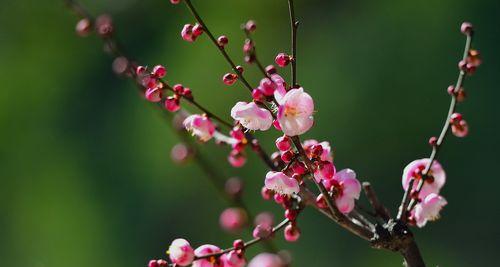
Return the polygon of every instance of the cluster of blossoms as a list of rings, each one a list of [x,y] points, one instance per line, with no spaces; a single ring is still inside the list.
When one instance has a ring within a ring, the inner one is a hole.
[[[195,249],[193,249],[187,240],[180,238],[174,240],[169,247],[168,252],[170,261],[176,266],[209,267],[242,267],[246,266],[251,267],[286,267],[286,261],[281,257],[275,254],[267,253],[262,253],[255,256],[248,264],[244,256],[245,244],[243,240],[239,239],[233,242],[233,247],[228,251],[224,251],[215,245],[207,244],[201,246]],[[151,260],[148,265],[148,267],[165,267],[169,266],[167,261],[163,259]]]
[[[251,20],[241,26],[247,37],[243,45],[245,63],[257,63],[264,76],[255,88],[249,85],[243,75],[244,67],[235,65],[224,50],[229,41],[225,34],[215,38],[200,18],[189,0],[169,0],[173,4],[185,2],[198,21],[194,24],[185,24],[181,31],[182,40],[194,42],[205,33],[214,43],[230,64],[234,72],[223,74],[222,81],[229,86],[240,80],[251,93],[251,100],[236,102],[229,113],[234,122],[226,122],[208,111],[194,100],[192,90],[180,84],[171,86],[163,80],[167,73],[165,66],[157,65],[150,72],[147,67],[130,64],[127,58],[119,54],[112,67],[136,79],[148,101],[159,104],[167,111],[181,114],[181,127],[203,143],[213,139],[230,147],[228,162],[234,167],[240,167],[245,164],[247,156],[245,150],[248,145],[260,156],[270,169],[263,180],[261,195],[266,200],[272,200],[284,208],[284,220],[275,226],[272,214],[264,212],[252,218],[243,206],[227,208],[221,213],[219,220],[221,227],[228,232],[237,232],[246,227],[253,219],[254,227],[252,233],[254,239],[248,242],[238,239],[234,241],[232,247],[225,249],[207,243],[194,249],[186,239],[180,238],[174,240],[168,250],[170,264],[166,259],[150,260],[149,267],[185,266],[202,267],[286,267],[288,263],[285,257],[269,253],[259,254],[247,263],[244,251],[253,244],[273,237],[276,232],[283,229],[285,241],[296,242],[302,233],[297,225],[297,218],[306,206],[312,206],[350,231],[368,240],[378,237],[377,223],[371,222],[358,213],[356,202],[360,197],[362,187],[353,170],[349,169],[336,170],[332,147],[328,141],[309,140],[301,141],[300,136],[309,131],[314,124],[314,100],[295,80],[295,40],[293,44],[292,55],[278,53],[274,60],[278,67],[292,66],[292,83],[288,85],[273,64],[263,68],[257,57],[255,44],[250,35],[256,31],[256,23]],[[471,23],[462,23],[461,30],[467,37],[466,50],[463,58],[458,64],[460,75],[456,85],[450,85],[447,90],[452,98],[450,110],[441,135],[428,139],[433,151],[430,157],[412,161],[403,170],[402,185],[405,192],[398,216],[394,219],[386,212],[381,212],[377,198],[367,194],[377,216],[389,225],[395,221],[423,227],[430,221],[436,220],[447,201],[440,193],[446,181],[445,171],[435,157],[449,128],[456,137],[465,137],[469,131],[468,124],[460,113],[455,112],[455,104],[465,101],[464,76],[473,74],[481,63],[479,52],[470,48],[473,29]],[[93,28],[107,43],[109,49],[113,51],[112,35],[114,28],[110,17],[102,14],[93,22],[81,12],[81,8],[75,8],[84,18],[77,23],[76,30],[80,36],[87,36]],[[253,135],[252,131],[269,131],[272,127],[280,133],[275,142],[277,150],[269,157],[262,149],[258,141]],[[225,193],[231,198],[240,200],[244,183],[238,178],[230,178],[225,185]],[[176,162],[184,162],[192,152],[186,145],[176,145],[172,151],[172,156]],[[181,109],[181,98],[202,110],[201,114],[189,114]],[[293,1],[289,0],[292,28],[298,25],[293,16]],[[316,185],[320,191],[317,195],[309,190],[308,182]],[[229,131],[225,134],[215,123],[228,127]],[[173,93],[166,97],[166,91]]]
[[[403,171],[402,181],[403,189],[407,190],[412,179],[416,181],[422,180],[424,184],[419,193],[414,185],[410,192],[419,202],[411,214],[411,220],[415,221],[417,226],[422,227],[429,221],[439,218],[439,212],[447,203],[443,197],[439,195],[441,189],[444,185],[446,180],[446,175],[441,165],[436,160],[432,165],[431,169],[427,174],[427,178],[423,181],[423,172],[431,159],[426,158],[413,161],[406,166]]]

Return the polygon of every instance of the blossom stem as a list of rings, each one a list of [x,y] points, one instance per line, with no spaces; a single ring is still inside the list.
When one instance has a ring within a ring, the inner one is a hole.
[[[233,60],[230,57],[223,47],[218,44],[217,40],[209,29],[208,27],[196,10],[190,0],[184,0],[184,2],[190,11],[197,21],[203,28],[204,31],[209,37],[212,42],[217,48],[224,57],[231,67],[234,72],[238,75],[238,78],[251,93],[253,89],[253,88],[245,78],[243,74],[238,71],[236,67],[237,67]]]
[[[288,0],[289,12],[290,17],[291,35],[291,41],[292,57],[291,64],[292,88],[296,87],[297,85],[297,75],[296,71],[297,61],[297,29],[299,24],[297,20],[296,21],[295,13],[294,4],[293,0]]]
[[[423,185],[434,162],[437,157],[441,147],[444,142],[450,128],[450,120],[452,115],[455,111],[457,103],[457,99],[456,94],[464,84],[466,73],[465,71],[461,69],[458,76],[451,98],[450,104],[447,116],[440,134],[435,145],[433,145],[431,153],[429,159],[429,161],[422,173],[422,179],[419,180],[416,190],[416,195],[418,195],[422,189]],[[407,198],[410,198],[412,194],[408,193],[409,190],[411,192],[413,185],[410,181],[410,184],[406,190],[400,207],[400,212],[398,215],[398,219],[406,221],[407,217],[407,213],[412,210],[416,203],[415,199],[407,200]],[[462,60],[466,60],[472,43],[473,36],[473,32],[469,32],[466,36],[466,40]]]

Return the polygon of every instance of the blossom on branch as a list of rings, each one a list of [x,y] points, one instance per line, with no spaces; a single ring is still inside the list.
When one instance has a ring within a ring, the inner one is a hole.
[[[202,115],[195,114],[191,115],[184,120],[183,124],[187,131],[198,137],[200,141],[205,142],[211,139],[215,132],[215,126],[210,119]]]
[[[415,206],[414,214],[413,214],[417,227],[424,227],[428,221],[433,221],[439,219],[440,216],[439,213],[444,206],[448,204],[445,198],[435,193],[430,193],[432,194],[427,195],[423,201]]]
[[[444,185],[446,181],[446,176],[445,172],[440,163],[435,160],[432,165],[425,179],[424,184],[418,196],[419,198],[424,199],[428,195],[432,193],[438,194]],[[424,171],[430,160],[427,158],[412,161],[403,169],[402,183],[404,191],[408,188],[411,178],[415,180],[412,190],[416,190],[417,185],[420,179],[422,179],[422,172]]]
[[[287,92],[281,99],[277,100],[280,106],[279,107],[277,117],[282,130],[287,136],[295,136],[303,134],[309,130],[313,125],[314,120],[312,115],[314,111],[314,103],[312,97],[308,94],[304,92],[303,88],[296,89],[293,89]]]
[[[339,171],[334,175],[332,179],[327,180],[323,180],[323,184],[327,189],[335,192],[335,202],[337,207],[342,213],[347,214],[353,210],[355,206],[355,201],[359,198],[361,190],[361,186],[359,182],[356,178],[356,174],[353,170],[349,169],[344,169]]]
[[[219,258],[214,258],[211,257],[207,258],[196,260],[192,263],[192,267],[223,267],[223,263],[221,262]],[[222,251],[219,247],[210,244],[206,244],[199,247],[194,251],[194,253],[196,257],[201,257],[215,253],[218,253]]]
[[[254,102],[247,103],[245,102],[237,102],[231,110],[231,117],[236,120],[242,125],[246,128],[250,130],[259,130],[263,131],[267,130],[271,127],[273,122],[273,118],[270,112],[266,109],[260,107]]]
[[[176,264],[180,266],[186,266],[190,265],[193,261],[194,257],[194,253],[193,248],[192,248],[187,240],[180,238],[179,239],[175,239],[170,246],[168,250],[168,253],[171,261]]]
[[[271,171],[266,174],[265,184],[266,188],[274,191],[280,194],[285,195],[291,195],[300,191],[298,181],[288,176],[282,172],[277,172]]]

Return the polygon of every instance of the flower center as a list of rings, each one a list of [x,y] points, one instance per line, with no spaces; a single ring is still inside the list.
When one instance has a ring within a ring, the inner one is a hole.
[[[285,107],[284,116],[286,117],[291,116],[295,116],[299,114],[300,112],[296,107],[292,106],[287,106]]]

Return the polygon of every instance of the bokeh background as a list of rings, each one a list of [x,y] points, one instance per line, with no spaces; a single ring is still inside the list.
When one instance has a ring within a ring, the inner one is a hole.
[[[95,36],[80,38],[74,34],[75,17],[60,1],[4,0],[0,9],[0,150],[0,265],[33,267],[144,266],[149,258],[161,257],[172,239],[183,235],[195,244],[212,243],[225,246],[235,239],[218,228],[218,215],[227,205],[206,180],[203,173],[195,164],[175,165],[170,161],[170,150],[179,140],[159,113],[139,97],[133,82],[115,76],[111,69],[112,58],[102,52],[102,42]],[[355,1],[297,0],[297,14],[300,20],[298,63],[298,80],[316,100],[316,126],[304,136],[331,141],[336,149],[336,166],[355,168],[360,179],[372,181],[382,200],[394,212],[402,194],[400,179],[402,169],[409,161],[429,155],[428,137],[440,131],[450,101],[445,88],[456,80],[458,60],[462,53],[464,38],[458,30],[463,19],[473,22],[477,29],[476,47],[482,51],[484,62],[478,73],[465,83],[470,97],[459,108],[471,125],[470,137],[463,139],[449,138],[439,159],[447,170],[448,182],[443,192],[449,202],[440,220],[414,232],[429,266],[496,266],[500,241],[498,197],[499,132],[498,79],[500,71],[499,29],[500,2],[496,0],[388,1],[359,0]],[[179,34],[182,25],[193,21],[185,6],[171,6],[167,0],[124,0],[82,1],[94,15],[106,12],[114,16],[118,37],[131,57],[150,65],[161,63],[169,68],[168,81],[189,84],[200,102],[228,119],[228,111],[237,99],[250,99],[241,85],[228,88],[219,79],[229,68],[205,36],[192,45],[182,41]],[[193,0],[215,34],[226,34],[230,37],[229,53],[242,63],[240,23],[252,18],[259,23],[255,37],[262,62],[270,64],[277,52],[289,50],[289,32],[286,1]],[[297,244],[285,243],[280,235],[275,239],[279,246],[292,252],[295,266],[402,266],[399,255],[375,250],[313,211],[306,211],[300,220],[303,236]],[[246,183],[245,199],[253,212],[268,210],[281,217],[281,209],[260,199],[259,192],[266,170],[263,164],[252,155],[244,169],[231,169],[225,159],[227,151],[207,144],[202,152],[218,170],[221,179],[239,175]],[[267,133],[257,133],[269,151],[279,133],[273,130]],[[247,75],[254,85],[259,77],[256,68],[247,67]],[[260,249],[256,246],[248,255],[253,255]]]

